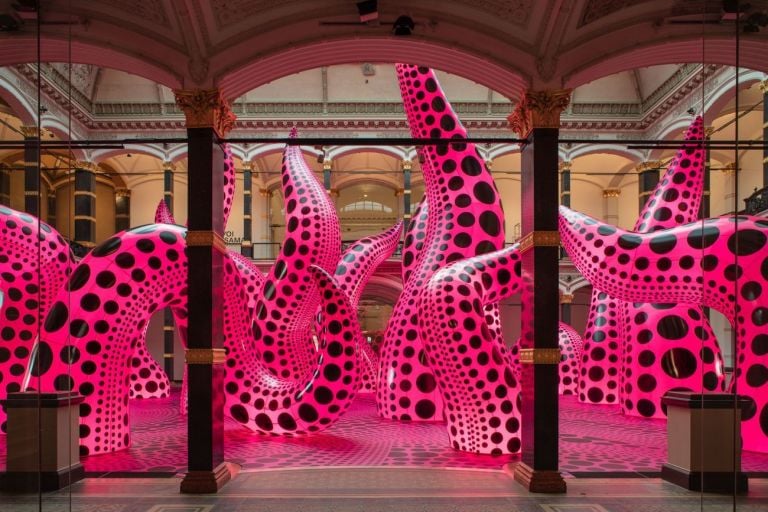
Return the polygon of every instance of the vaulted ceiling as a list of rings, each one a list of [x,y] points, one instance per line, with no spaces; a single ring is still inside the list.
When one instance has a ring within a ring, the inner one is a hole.
[[[415,62],[470,78],[514,101],[526,87],[575,87],[621,71],[654,65],[706,61],[715,64],[732,64],[735,54],[734,24],[721,14],[721,2],[710,0],[445,0],[380,0],[380,23],[360,24],[353,0],[98,0],[51,0],[42,3],[42,59],[48,61],[71,61],[129,71],[170,87],[221,86],[229,97],[238,97],[257,86],[291,74],[325,65],[355,62]],[[37,56],[34,24],[27,24],[17,33],[0,33],[0,65],[33,61]],[[741,37],[741,65],[758,70],[768,70],[764,52],[768,36],[761,31]],[[409,15],[415,23],[412,36],[392,37],[392,22],[400,15]],[[752,10],[767,8],[768,1],[752,0]]]

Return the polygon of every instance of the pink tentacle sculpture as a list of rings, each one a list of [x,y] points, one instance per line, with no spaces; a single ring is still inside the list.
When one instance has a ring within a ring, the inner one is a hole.
[[[266,279],[256,307],[256,316],[254,320],[254,334],[256,345],[261,352],[261,358],[272,373],[278,377],[300,380],[308,373],[315,370],[316,348],[311,340],[311,327],[319,300],[315,282],[309,269],[310,265],[316,265],[330,272],[334,271],[339,260],[341,243],[338,216],[325,190],[308,167],[298,146],[288,146],[284,151],[282,171],[282,185],[285,202],[285,238],[278,256]],[[295,138],[295,128],[290,135]]]
[[[177,224],[172,213],[171,213],[164,199],[160,201],[156,209],[154,220],[156,224]]]
[[[82,259],[48,313],[36,350],[36,356],[40,369],[40,390],[76,390],[86,398],[80,409],[81,424],[80,431],[81,454],[95,454],[126,448],[130,443],[128,407],[130,362],[151,315],[162,308],[172,307],[180,318],[186,318],[187,266],[184,237],[185,229],[179,226],[159,224],[143,226],[123,232],[103,242]]]
[[[403,285],[407,283],[413,271],[419,265],[419,255],[423,254],[424,242],[427,227],[429,210],[427,196],[425,195],[418,204],[413,214],[404,238],[402,253],[402,257],[401,276]]]
[[[764,333],[768,318],[768,310],[765,306],[765,294],[768,289],[768,259],[765,251],[768,240],[768,220],[743,216],[726,216],[647,234],[636,234],[616,228],[561,206],[559,223],[562,242],[577,269],[594,285],[625,301],[663,303],[685,303],[715,308],[730,320],[737,335],[735,391],[749,398],[754,404],[746,412],[742,426],[744,449],[768,452],[768,369],[766,357],[768,353],[768,336]],[[672,346],[659,357],[649,362],[643,370],[648,379],[657,379],[665,374],[675,378],[687,377],[700,371],[699,359],[694,352],[700,347]],[[657,324],[655,332],[648,329],[638,332],[638,343],[646,344],[657,337],[672,340],[681,339],[686,333],[687,323],[673,317]],[[652,416],[655,405],[649,401],[636,406],[645,409],[644,416]]]
[[[419,301],[419,323],[424,344],[436,381],[426,374],[419,386],[426,389],[438,387],[444,403],[450,442],[454,448],[464,451],[489,454],[516,453],[521,449],[519,396],[520,392],[519,382],[503,356],[505,348],[502,339],[489,330],[484,307],[520,292],[522,285],[520,256],[516,245],[499,251],[456,262],[438,271],[426,285]]]
[[[559,394],[564,395],[576,395],[578,391],[579,378],[579,362],[582,356],[583,348],[583,342],[581,336],[569,325],[559,321],[558,335],[559,347],[562,355],[561,359],[559,375]]]
[[[221,145],[224,155],[224,170],[223,174],[224,180],[224,198],[222,207],[223,211],[223,226],[226,228],[231,211],[235,193],[236,177],[234,159],[230,146],[226,143]]]
[[[368,281],[380,264],[392,255],[395,250],[400,239],[402,227],[402,220],[386,231],[378,235],[364,238],[353,244],[343,253],[336,268],[335,277],[338,281],[342,290],[347,294],[352,308],[356,310],[363,291]],[[357,344],[361,352],[362,367],[362,386],[359,392],[374,392],[376,377],[378,369],[378,357],[368,343],[361,337]]]
[[[247,314],[242,287],[236,282],[239,278],[229,262],[224,267],[229,282],[225,285],[226,303],[234,307],[227,309],[227,319],[224,326],[228,352],[227,363],[228,370],[225,384],[226,398],[225,410],[238,422],[261,434],[293,436],[321,431],[331,425],[347,410],[360,386],[361,371],[356,341],[362,338],[355,312],[346,295],[327,272],[314,265],[309,268],[310,275],[317,280],[322,306],[321,321],[322,328],[318,333],[319,343],[316,369],[297,380],[274,377],[248,347],[247,334],[242,316]]]
[[[636,382],[624,382],[627,375],[639,375],[633,367],[639,363],[630,353],[634,346],[626,343],[625,339],[634,339],[636,322],[623,322],[627,316],[652,322],[658,315],[658,310],[647,304],[631,305],[610,296],[598,288],[593,288],[589,315],[584,336],[584,353],[581,364],[580,401],[588,403],[607,404],[621,403],[624,411],[636,414],[636,410],[631,404],[637,400],[632,397],[638,392],[644,393]],[[694,143],[681,147],[651,194],[637,220],[633,231],[646,232],[671,228],[697,219],[703,191],[704,151]],[[704,139],[702,117],[696,117],[685,134],[684,141]],[[655,401],[659,406],[661,394],[672,386],[658,386],[654,390],[662,390]],[[695,341],[689,338],[682,343]],[[628,361],[626,368],[624,358]],[[681,386],[687,383],[677,383]]]
[[[167,375],[164,370],[160,368],[158,364],[149,352],[146,346],[146,327],[144,332],[136,344],[135,350],[130,362],[132,371],[129,377],[129,398],[134,399],[162,398],[170,396],[170,382]]]
[[[21,391],[32,348],[38,336],[39,319],[49,310],[58,290],[62,287],[75,263],[68,245],[54,228],[30,215],[0,205],[0,320],[0,398],[5,398],[9,392]],[[0,412],[0,431],[5,432],[6,414],[4,408]],[[34,366],[30,371],[34,381],[38,371]]]
[[[422,166],[429,211],[422,255],[405,285],[387,326],[381,350],[377,394],[377,410],[385,418],[404,420],[439,420],[443,418],[443,408],[440,397],[433,386],[419,386],[423,383],[435,381],[431,369],[426,362],[419,334],[417,302],[423,286],[441,268],[455,261],[495,251],[504,246],[504,217],[498,193],[490,173],[473,145],[461,143],[426,146],[423,151],[427,165]],[[411,133],[416,137],[466,137],[466,131],[453,111],[431,70],[398,63],[397,72]]]

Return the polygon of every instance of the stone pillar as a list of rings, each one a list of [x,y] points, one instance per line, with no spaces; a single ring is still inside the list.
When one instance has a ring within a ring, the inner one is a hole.
[[[26,212],[39,218],[40,214],[40,195],[39,156],[38,152],[39,148],[39,132],[37,126],[21,126],[21,131],[24,137],[24,208]]]
[[[571,305],[573,301],[574,297],[572,294],[563,293],[560,297],[560,303],[561,307],[560,314],[560,320],[564,323],[570,325],[571,321]]]
[[[768,141],[768,79],[762,81],[759,87],[764,96],[763,107],[763,142]],[[763,178],[762,183],[764,187],[768,186],[768,146],[763,147]]]
[[[724,166],[721,170],[725,178],[723,187],[724,193],[725,204],[729,206],[729,213],[737,213],[738,209],[736,203],[736,197],[737,193],[736,188],[736,176],[737,168],[735,162],[730,162]]]
[[[51,226],[56,226],[57,218],[56,219],[57,201],[57,195],[55,190],[52,188],[48,190],[47,199],[47,215],[46,222]]]
[[[254,256],[258,259],[272,258],[276,256],[276,251],[274,251],[272,246],[271,205],[272,192],[263,188],[259,190],[261,199],[260,214],[260,220],[259,224],[261,228],[260,244]]]
[[[711,214],[710,210],[711,192],[711,187],[710,183],[711,177],[711,148],[707,145],[705,149],[705,153],[703,189],[702,199],[699,212],[699,218],[709,218]],[[705,128],[705,137],[707,141],[711,141],[711,137],[714,132],[714,128],[711,126]]]
[[[403,225],[402,232],[404,237],[408,229],[411,217],[411,195],[412,191],[411,187],[412,173],[412,160],[404,160],[401,162],[403,173],[403,184],[404,182],[402,197],[402,205],[403,211],[402,215],[403,221]]]
[[[163,368],[169,380],[174,382],[175,378],[175,325],[173,313],[171,308],[165,308],[163,312]],[[163,200],[172,216],[174,213],[174,188],[175,186],[174,175],[176,168],[174,164],[170,161],[163,161]]]
[[[96,219],[95,215],[96,187],[96,174],[97,166],[90,162],[79,161],[75,163],[74,176],[74,235],[73,240],[85,247],[90,248],[95,247],[95,237]]]
[[[163,161],[163,198],[170,213],[174,214],[174,175],[176,168],[172,162],[168,161]]]
[[[557,322],[552,321],[559,317],[558,257],[559,253],[558,211],[558,146],[560,114],[570,101],[570,90],[528,90],[509,119],[512,129],[526,141],[522,146],[522,179],[521,187],[522,237],[520,243],[523,271],[531,279],[523,295],[525,306],[522,313],[521,338],[522,456],[514,471],[514,478],[532,492],[565,492],[566,485],[558,469],[558,370],[560,359]]]
[[[185,115],[188,141],[188,198],[189,202],[187,243],[188,265],[188,346],[186,352],[188,383],[188,471],[181,483],[180,490],[184,493],[216,493],[231,477],[229,466],[224,460],[224,443],[223,390],[225,353],[223,346],[223,259],[227,249],[223,237],[223,218],[224,152],[218,141],[234,126],[235,117],[219,89],[174,90],[176,102]]]
[[[10,183],[11,179],[10,175],[11,171],[8,165],[0,162],[0,204],[10,206],[10,201],[11,187]]]
[[[636,167],[638,174],[638,215],[643,209],[650,195],[654,190],[659,180],[659,169],[662,167],[663,163],[659,161],[648,161],[639,163]]]
[[[249,258],[253,258],[253,245],[252,240],[253,226],[252,217],[253,213],[252,196],[252,162],[243,162],[244,167],[243,170],[243,234],[241,244],[241,254]]]
[[[130,206],[131,194],[130,190],[123,188],[115,189],[115,228],[118,232],[130,229],[131,225],[130,216]]]
[[[618,211],[618,199],[621,193],[620,189],[613,188],[611,189],[604,189],[602,195],[603,195],[604,209],[604,219],[607,223],[615,226],[618,225],[619,212]]]

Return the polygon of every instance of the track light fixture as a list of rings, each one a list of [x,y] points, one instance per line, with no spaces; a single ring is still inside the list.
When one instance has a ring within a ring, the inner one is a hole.
[[[404,15],[400,15],[393,24],[392,33],[396,36],[410,36],[412,32],[415,27],[415,24],[411,17]]]

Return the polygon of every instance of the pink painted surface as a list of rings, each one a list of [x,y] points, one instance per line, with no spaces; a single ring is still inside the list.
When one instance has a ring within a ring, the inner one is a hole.
[[[224,170],[223,174],[224,182],[224,188],[223,192],[224,196],[222,208],[223,212],[223,227],[226,228],[231,211],[234,198],[236,181],[236,177],[234,159],[230,146],[226,143],[221,145],[224,155]]]
[[[495,251],[504,246],[504,217],[498,193],[490,173],[473,144],[427,145],[423,150],[426,163],[422,168],[429,210],[423,248],[396,304],[386,330],[380,353],[377,400],[379,414],[389,419],[426,421],[443,419],[443,405],[439,394],[433,386],[420,387],[419,383],[435,380],[432,370],[427,363],[419,333],[417,303],[424,284],[441,268],[455,261]],[[466,137],[466,131],[453,111],[431,70],[399,63],[396,67],[405,109],[412,135],[416,137]]]
[[[381,234],[364,238],[351,245],[342,255],[336,268],[335,277],[338,281],[341,288],[348,296],[352,308],[356,310],[365,287],[373,274],[380,264],[391,256],[397,247],[401,235],[402,225],[402,220]],[[360,392],[374,392],[376,387],[376,380],[378,369],[378,357],[365,339],[362,337],[356,342],[361,355],[362,373],[362,380]]]
[[[173,214],[170,211],[164,199],[158,203],[156,210],[154,219],[155,223],[170,224],[176,224]]]
[[[768,452],[768,338],[764,327],[768,322],[768,310],[765,306],[765,295],[768,285],[768,259],[765,252],[768,239],[768,220],[744,216],[725,216],[646,234],[627,232],[561,206],[559,223],[562,242],[577,269],[595,286],[622,300],[638,302],[685,303],[715,308],[737,326],[735,385],[732,390],[749,398],[754,406],[747,410],[742,429],[745,450]],[[662,374],[677,380],[697,374],[707,378],[697,353],[701,346],[684,347],[672,344],[653,363],[647,373],[657,380]],[[688,334],[689,323],[677,316],[668,317],[655,325],[655,331],[646,328],[638,333],[640,345],[658,338],[675,341]],[[635,404],[643,416],[654,417],[656,405],[649,400]],[[704,360],[711,364],[711,358],[705,356]]]
[[[402,283],[405,285],[409,280],[414,268],[418,267],[419,257],[423,254],[424,242],[428,220],[428,213],[429,209],[428,205],[427,196],[425,195],[416,207],[413,214],[404,238],[402,253],[401,273]]]
[[[485,317],[485,307],[520,292],[522,285],[520,256],[516,245],[499,251],[455,262],[435,273],[422,292],[418,305],[421,335],[434,376],[422,375],[415,384],[423,391],[437,388],[442,395],[447,423],[448,435],[451,446],[462,451],[495,455],[517,453],[521,448],[521,419],[519,406],[520,384],[504,357],[505,346],[502,338],[490,330]],[[400,400],[408,400],[407,394]]]
[[[0,399],[6,398],[8,392],[20,391],[28,368],[30,353],[37,338],[39,321],[51,307],[57,292],[61,288],[74,265],[74,260],[66,241],[49,225],[28,214],[0,206]],[[6,412],[0,408],[0,432],[5,432]],[[32,382],[36,380],[36,372],[33,367]]]
[[[559,374],[559,385],[558,390],[560,395],[576,395],[578,392],[578,385],[580,377],[580,367],[579,363],[583,353],[583,341],[581,337],[575,329],[566,323],[559,322],[558,334],[559,346],[561,353],[561,360]]]
[[[80,442],[82,454],[96,454],[127,448],[130,444],[128,409],[130,362],[145,333],[147,323],[153,312],[172,306],[178,318],[186,318],[186,286],[185,229],[179,226],[160,224],[143,226],[120,233],[99,245],[81,260],[65,287],[60,290],[45,320],[37,353],[41,368],[39,384],[33,383],[30,387],[43,390],[76,390],[86,398],[81,408]]]
[[[673,388],[687,387],[693,390],[701,389],[702,382],[695,377],[656,381],[646,377],[651,354],[656,358],[670,340],[662,343],[656,341],[643,348],[643,358],[639,359],[638,346],[634,343],[638,332],[670,315],[674,315],[689,323],[703,323],[684,314],[642,303],[632,304],[614,298],[597,288],[593,288],[587,327],[584,337],[584,353],[581,370],[583,377],[580,383],[579,400],[590,403],[620,404],[626,414],[641,415],[635,405],[640,400],[651,400],[655,405],[655,417],[665,417],[661,407],[661,398],[666,391]],[[692,143],[681,147],[649,197],[635,224],[634,231],[642,233],[671,228],[697,219],[703,191],[705,150]],[[704,140],[703,118],[696,117],[686,132],[683,140]],[[709,325],[705,324],[695,332],[705,329],[707,361],[709,354],[721,354]],[[681,346],[693,346],[702,343],[703,339],[695,336],[692,324],[689,335],[674,342]],[[711,391],[724,383],[722,371],[714,367],[712,358],[709,363],[702,360],[702,364],[719,376],[716,383],[709,382]],[[680,309],[684,312],[688,307],[671,305],[672,309]]]
[[[255,346],[259,357],[274,375],[286,379],[302,380],[307,373],[315,370],[317,351],[311,336],[311,328],[320,297],[309,266],[316,265],[330,273],[334,272],[340,257],[341,238],[337,213],[325,190],[308,167],[299,146],[287,146],[284,152],[282,168],[282,186],[285,203],[285,237],[279,254],[267,277],[256,305],[253,332]]]

